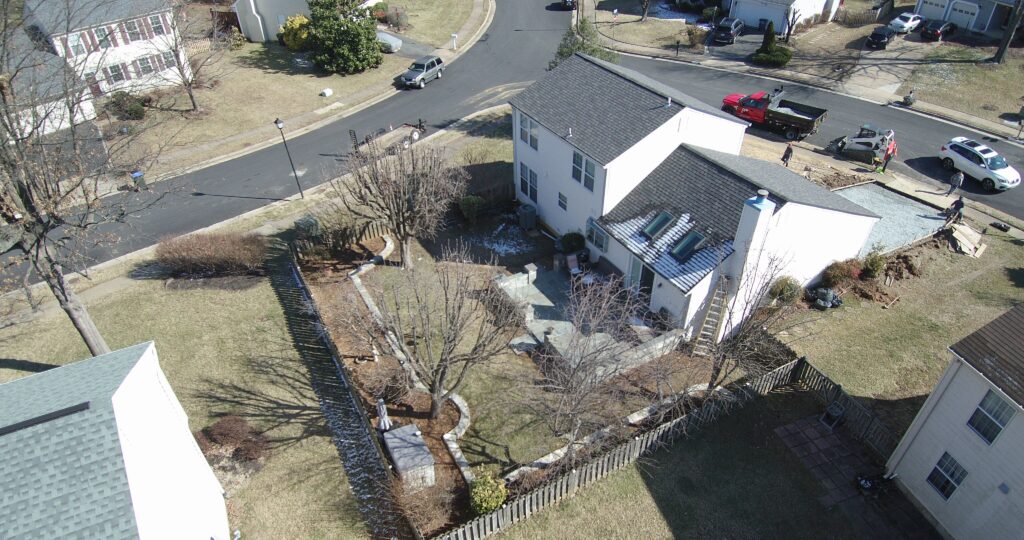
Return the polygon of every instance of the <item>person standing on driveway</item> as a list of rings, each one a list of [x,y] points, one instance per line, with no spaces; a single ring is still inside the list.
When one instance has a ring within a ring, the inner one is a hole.
[[[781,159],[785,166],[788,168],[790,160],[793,154],[793,144],[788,142]]]
[[[958,170],[951,177],[949,181],[950,187],[946,194],[948,196],[952,195],[956,190],[962,187],[964,176],[962,172]]]

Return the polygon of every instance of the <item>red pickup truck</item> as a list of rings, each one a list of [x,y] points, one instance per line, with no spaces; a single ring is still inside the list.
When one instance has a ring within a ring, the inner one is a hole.
[[[801,139],[815,132],[826,117],[827,110],[783,99],[784,90],[780,87],[772,92],[763,91],[748,95],[738,94],[730,94],[723,99],[722,110],[760,126],[780,132],[789,140]]]

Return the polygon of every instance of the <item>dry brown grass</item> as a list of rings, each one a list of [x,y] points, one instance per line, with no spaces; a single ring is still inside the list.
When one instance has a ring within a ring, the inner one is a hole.
[[[666,20],[650,17],[641,23],[641,13],[638,2],[634,0],[602,0],[597,5],[595,26],[601,34],[614,40],[630,44],[675,51],[676,41],[680,41],[683,47],[689,47],[690,41],[687,32],[687,24],[680,20]],[[615,8],[619,13],[617,19],[612,15]]]
[[[208,233],[176,237],[162,241],[156,248],[156,261],[176,276],[196,276],[250,274],[260,269],[266,256],[266,241],[264,237],[252,234],[230,233]]]

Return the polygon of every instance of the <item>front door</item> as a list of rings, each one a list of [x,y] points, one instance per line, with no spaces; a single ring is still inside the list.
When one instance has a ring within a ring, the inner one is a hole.
[[[646,265],[643,264],[639,282],[639,292],[644,298],[649,300],[652,294],[654,279],[654,272]]]

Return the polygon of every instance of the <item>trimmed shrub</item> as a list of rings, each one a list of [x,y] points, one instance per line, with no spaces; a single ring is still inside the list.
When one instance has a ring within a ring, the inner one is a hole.
[[[714,18],[718,13],[718,7],[707,7],[702,10],[701,15],[701,21],[709,22],[714,23]]]
[[[236,233],[220,233],[216,234],[196,234],[164,240],[156,248],[156,260],[176,276],[199,276],[251,274],[261,270],[266,254],[266,241],[262,236]]]
[[[287,18],[281,28],[284,44],[289,50],[296,51],[302,51],[308,48],[310,21],[305,15],[297,14]]]
[[[484,515],[498,508],[504,503],[508,496],[508,492],[503,481],[496,478],[490,475],[479,476],[471,483],[470,497],[471,507],[476,515]]]
[[[802,288],[797,280],[789,276],[781,276],[773,283],[768,292],[769,299],[775,302],[785,305],[790,305],[797,301],[801,296],[802,292]]]
[[[469,223],[474,224],[477,222],[483,209],[486,204],[486,200],[482,197],[474,195],[469,195],[462,198],[459,202],[459,208],[463,216]]]
[[[145,106],[146,101],[142,98],[135,96],[123,91],[117,91],[112,94],[105,107],[109,112],[121,120],[140,120],[144,119],[146,113]]]
[[[767,67],[782,67],[788,64],[792,57],[792,53],[789,49],[782,47],[776,47],[774,51],[770,53],[764,53],[758,52],[751,56],[751,62],[757,65]]]
[[[248,40],[236,26],[232,26],[227,37],[228,45],[230,50],[237,50],[244,46]]]
[[[243,418],[234,415],[230,415],[222,418],[213,424],[204,429],[203,432],[210,442],[225,446],[236,447],[253,435],[253,431],[251,427]]]
[[[861,262],[855,258],[842,261],[838,261],[831,264],[824,270],[822,277],[822,285],[829,288],[836,288],[847,284],[859,278],[861,273]]]
[[[571,232],[563,235],[560,240],[561,248],[562,252],[568,254],[575,253],[581,250],[585,247],[585,239],[582,234],[575,232]]]
[[[760,54],[770,54],[776,50],[776,37],[775,33],[774,22],[770,20],[767,25],[763,38],[761,47],[756,52]]]
[[[383,23],[387,23],[387,18],[389,6],[386,2],[378,2],[371,7],[371,13],[379,22]]]
[[[396,7],[391,11],[387,13],[387,24],[400,30],[409,26],[408,17],[407,12],[403,9]]]
[[[870,280],[875,279],[881,275],[885,270],[887,261],[882,252],[883,247],[880,243],[876,243],[865,257],[863,263],[860,278],[866,280]]]

